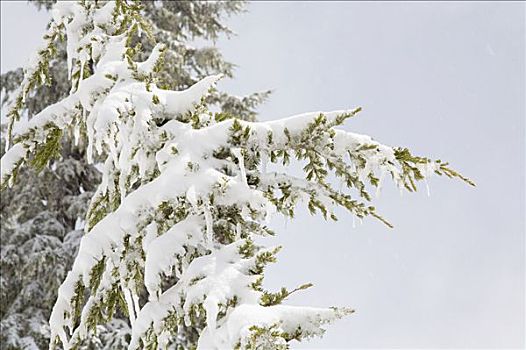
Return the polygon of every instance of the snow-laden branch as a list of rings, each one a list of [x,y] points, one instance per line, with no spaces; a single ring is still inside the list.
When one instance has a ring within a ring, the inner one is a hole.
[[[129,348],[161,348],[177,341],[181,333],[198,332],[198,348],[286,348],[288,342],[323,334],[322,325],[352,312],[345,308],[321,309],[278,305],[289,293],[273,294],[262,289],[264,266],[275,261],[276,250],[254,244],[253,237],[271,233],[266,226],[274,213],[292,216],[298,204],[305,203],[312,213],[319,212],[334,219],[334,209],[341,206],[360,218],[372,216],[385,222],[370,204],[370,189],[379,189],[387,174],[396,186],[414,191],[417,182],[435,173],[469,181],[442,162],[414,156],[406,149],[393,148],[374,141],[368,136],[351,133],[338,128],[361,109],[307,113],[268,122],[250,122],[208,111],[203,98],[221,76],[209,76],[183,92],[157,88],[154,78],[164,53],[164,45],[157,45],[145,62],[134,62],[130,38],[141,25],[140,8],[123,0],[99,8],[94,4],[58,5],[53,17],[65,26],[68,39],[68,59],[73,91],[63,100],[45,109],[28,122],[15,127],[15,144],[2,158],[1,186],[12,180],[18,169],[25,161],[43,167],[57,151],[63,131],[73,129],[74,134],[87,139],[87,155],[91,162],[101,159],[102,181],[92,201],[87,217],[86,233],[81,240],[78,255],[61,287],[50,318],[52,347],[60,344],[66,349],[75,348],[99,323],[108,322],[118,307],[127,314],[133,337]],[[303,165],[304,177],[288,175],[286,167],[293,161]],[[266,172],[266,162],[282,164],[284,171]],[[331,176],[342,182],[342,188],[335,187]],[[88,73],[88,61],[94,69]]]

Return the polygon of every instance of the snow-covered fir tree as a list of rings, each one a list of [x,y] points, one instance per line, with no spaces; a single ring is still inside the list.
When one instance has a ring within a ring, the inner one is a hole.
[[[122,0],[105,4],[92,2],[60,2],[53,8],[53,19],[46,38],[51,48],[60,36],[65,36],[70,94],[45,108],[27,122],[14,123],[9,132],[9,144],[1,162],[1,186],[13,184],[26,163],[42,169],[58,155],[63,136],[72,139],[102,174],[101,183],[94,191],[85,220],[85,231],[72,267],[61,286],[50,319],[52,347],[78,348],[119,315],[124,315],[112,329],[116,331],[130,329],[129,349],[287,349],[290,342],[322,335],[324,325],[351,313],[352,309],[337,307],[322,308],[290,306],[281,303],[294,292],[308,288],[308,284],[290,290],[268,291],[263,286],[264,268],[275,260],[280,247],[266,247],[264,237],[275,234],[266,227],[274,214],[292,217],[297,205],[305,204],[313,214],[318,212],[328,219],[335,219],[334,208],[341,207],[359,218],[373,217],[389,225],[369,203],[371,189],[377,189],[389,178],[401,189],[416,190],[416,182],[434,174],[456,177],[472,184],[469,180],[448,167],[447,163],[414,156],[406,149],[394,148],[378,143],[368,136],[344,131],[338,127],[359,112],[360,108],[344,111],[308,113],[270,122],[253,122],[241,114],[209,111],[207,102],[220,75],[207,76],[184,90],[163,84],[163,67],[168,51],[162,35],[151,50],[139,46],[138,33],[153,40],[156,34],[137,3]],[[24,83],[41,75],[42,61],[36,60],[25,73]],[[304,177],[289,175],[287,168],[291,161],[303,164]],[[21,99],[13,108],[21,108],[25,86],[23,82]],[[342,181],[342,186],[333,186],[332,178]],[[125,344],[112,344],[113,349]]]
[[[100,173],[86,161],[84,144],[76,145],[67,137],[61,140],[60,156],[52,160],[52,167],[22,168],[14,187],[3,191],[0,212],[1,225],[0,304],[0,349],[47,349],[50,335],[48,321],[58,288],[73,263],[83,231],[83,222],[89,201],[100,182]],[[144,2],[141,12],[145,24],[149,27],[154,37],[162,40],[166,46],[163,64],[158,73],[161,86],[179,89],[187,88],[211,73],[232,77],[234,65],[225,61],[215,47],[196,47],[189,44],[192,39],[216,40],[220,34],[231,35],[231,31],[223,24],[225,17],[242,12],[243,2]],[[66,61],[66,42],[56,38],[51,27],[50,34],[29,71],[33,73],[24,80],[23,68],[2,74],[1,79],[3,113],[9,111],[29,119],[46,107],[66,97],[71,90]],[[257,93],[243,97],[233,96],[215,89],[207,97],[207,102],[216,105],[226,113],[233,114],[247,120],[254,120],[255,109],[267,96],[268,92]],[[129,338],[129,330],[121,315],[116,315],[111,323],[99,327],[97,334],[91,338],[88,347],[115,348],[116,344],[126,344]],[[144,50],[136,52],[139,59],[152,49],[152,40],[147,37],[134,35],[134,44],[140,40]],[[55,1],[36,0],[30,3],[50,11]],[[6,137],[3,132],[0,147],[0,154],[4,154]],[[20,90],[23,81],[25,91]]]

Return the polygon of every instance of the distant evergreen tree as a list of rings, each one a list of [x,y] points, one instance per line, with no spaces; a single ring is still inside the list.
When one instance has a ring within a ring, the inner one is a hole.
[[[88,204],[101,180],[101,173],[86,161],[84,144],[76,145],[68,137],[61,140],[60,156],[52,160],[52,167],[22,168],[14,187],[3,191],[0,207],[1,228],[0,301],[0,316],[1,322],[0,349],[43,349],[48,346],[49,334],[48,321],[58,288],[76,256]],[[215,40],[220,36],[233,34],[223,21],[226,17],[242,12],[244,2],[177,2],[146,1],[142,6],[143,23],[154,37],[166,44],[163,66],[157,73],[162,86],[177,89],[187,88],[210,74],[221,74],[232,78],[235,66],[224,59],[214,46],[195,47],[189,44],[192,39]],[[66,42],[49,36],[33,64],[26,71],[26,78],[22,67],[1,75],[2,107],[13,117],[32,118],[45,108],[67,97],[72,87],[68,78]],[[237,115],[246,120],[254,120],[256,107],[268,96],[269,92],[256,93],[245,97],[239,97],[215,90],[208,97],[207,102],[216,105],[226,113]],[[123,321],[116,320],[100,329],[97,336],[92,338],[92,347],[114,349],[117,344],[125,344],[129,338]],[[137,57],[141,58],[154,46],[148,37],[134,35],[133,42],[142,44],[144,51],[137,51]],[[50,11],[55,1],[37,0],[30,3]],[[0,153],[4,154],[7,128],[4,124]],[[93,62],[87,62],[83,75],[91,74]],[[72,76],[75,82],[79,79],[78,72]]]
[[[15,348],[43,346],[51,338],[51,347],[127,349],[289,349],[289,343],[324,334],[324,325],[353,312],[347,308],[319,308],[282,305],[292,293],[310,287],[309,283],[291,290],[267,291],[262,286],[265,267],[275,261],[279,247],[265,248],[264,237],[275,234],[265,226],[275,212],[292,218],[297,205],[304,203],[312,213],[335,220],[334,208],[341,207],[359,218],[371,216],[389,225],[368,202],[370,189],[378,189],[386,176],[399,187],[415,192],[416,182],[436,173],[472,182],[448,167],[446,163],[412,155],[409,150],[382,145],[368,136],[347,132],[337,128],[361,110],[308,113],[270,122],[254,122],[250,104],[224,104],[213,87],[221,75],[213,74],[186,84],[168,80],[165,64],[180,57],[169,50],[172,44],[161,27],[179,21],[180,27],[190,31],[209,26],[202,17],[198,23],[180,14],[200,8],[203,3],[155,4],[121,0],[113,2],[61,2],[53,7],[53,19],[45,37],[46,44],[25,72],[19,92],[11,94],[7,135],[8,145],[1,161],[0,185],[4,188],[21,180],[22,186],[3,191],[16,201],[6,212],[6,244],[2,245],[3,306],[3,324],[9,329],[2,343]],[[60,37],[66,37],[66,75],[71,87],[66,95],[45,106],[28,121],[16,122],[24,108],[26,96],[49,77],[48,66]],[[50,317],[50,337],[40,328],[49,308],[43,304],[53,298],[60,279],[62,283]],[[25,164],[43,171],[38,191],[33,192]],[[290,175],[287,167],[291,161],[302,163],[304,174],[300,178]],[[42,208],[24,207],[33,200],[27,196],[38,195]],[[168,16],[162,9],[164,5],[185,8]],[[95,182],[97,171],[85,166],[84,159],[97,166],[101,179]],[[331,176],[343,182],[340,190],[331,184]],[[207,107],[215,102],[223,109],[212,113]],[[87,213],[83,204],[86,197],[91,198]],[[219,10],[230,3],[212,3]],[[165,21],[153,22],[157,12]],[[84,225],[85,235],[74,229]]]

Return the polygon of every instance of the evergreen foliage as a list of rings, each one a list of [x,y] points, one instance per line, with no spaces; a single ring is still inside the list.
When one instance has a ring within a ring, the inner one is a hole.
[[[41,51],[21,84],[22,98],[12,98],[13,142],[2,157],[1,186],[8,187],[27,162],[43,172],[58,154],[64,134],[85,150],[87,162],[96,163],[102,178],[96,189],[86,184],[91,198],[85,229],[75,260],[59,289],[50,319],[52,347],[74,348],[94,346],[97,341],[109,348],[150,349],[287,349],[290,342],[323,335],[324,325],[353,312],[345,307],[314,308],[283,305],[283,301],[293,293],[311,287],[308,283],[292,290],[266,291],[262,285],[266,265],[275,262],[279,247],[265,247],[265,237],[274,234],[266,225],[274,213],[292,217],[298,205],[305,204],[313,214],[336,220],[334,209],[341,206],[358,218],[373,217],[389,225],[370,204],[370,189],[378,189],[387,176],[400,188],[415,191],[416,183],[435,173],[473,183],[442,162],[412,155],[407,149],[386,147],[367,136],[344,131],[338,127],[360,112],[359,108],[346,111],[308,113],[270,122],[255,122],[249,113],[228,109],[234,102],[215,114],[208,107],[218,95],[213,86],[221,75],[210,75],[182,87],[180,81],[167,82],[163,66],[181,57],[179,52],[170,57],[171,41],[164,36],[170,22],[209,38],[226,29],[212,20],[173,17],[162,10],[157,15],[166,20],[153,25],[151,18],[159,8],[154,4],[121,0],[114,2],[66,2],[55,5],[47,45],[52,45],[64,35],[71,93],[45,108],[25,123],[15,123],[26,94],[44,80],[33,82],[36,71],[47,75],[48,54]],[[49,238],[58,256],[67,257],[65,244],[75,239],[57,224],[55,239]],[[303,165],[303,176],[297,178],[286,172],[292,161]],[[182,14],[202,4],[185,2],[165,7],[180,6]],[[330,179],[337,178],[344,184],[339,190]],[[236,6],[224,2],[213,6]],[[129,332],[129,341],[121,334]],[[13,250],[20,247],[13,241]],[[47,284],[42,292],[49,293]]]
[[[48,157],[52,156],[51,168],[38,169],[30,167],[21,168],[13,187],[4,189],[0,206],[1,276],[0,314],[2,333],[0,337],[0,349],[43,349],[48,347],[50,333],[48,321],[59,285],[72,265],[82,233],[88,204],[101,180],[100,172],[86,160],[85,141],[81,138],[77,146],[72,140],[73,136],[69,130],[56,129],[56,132],[66,132],[60,143],[44,150],[53,154],[35,156],[32,164],[42,167]],[[163,39],[167,46],[164,63],[158,73],[165,85],[185,89],[209,74],[222,74],[232,78],[235,65],[224,60],[219,51],[213,47],[195,47],[188,44],[191,39],[215,40],[221,35],[232,35],[231,31],[223,24],[225,18],[242,12],[244,3],[240,1],[210,3],[197,2],[190,6],[188,2],[175,2],[147,1],[141,11],[152,30],[154,37]],[[29,120],[47,107],[68,96],[72,85],[68,78],[66,45],[63,27],[56,29],[52,22],[44,38],[44,43],[26,72],[21,68],[0,75],[3,112]],[[220,91],[213,91],[207,101],[232,114],[240,115],[245,119],[252,120],[255,116],[255,108],[268,96],[268,92],[255,93],[244,97],[232,96]],[[92,337],[90,347],[114,349],[117,344],[127,342],[126,322],[115,318],[110,324],[100,327],[96,337]],[[43,10],[51,10],[56,0],[30,0],[32,4]],[[7,127],[3,125],[0,154],[4,154],[7,136]],[[141,42],[144,48],[152,46],[147,37],[133,38]],[[36,265],[45,270],[30,274]],[[141,50],[137,56],[145,55]],[[173,21],[176,16],[181,21]],[[125,317],[117,313],[116,317]]]

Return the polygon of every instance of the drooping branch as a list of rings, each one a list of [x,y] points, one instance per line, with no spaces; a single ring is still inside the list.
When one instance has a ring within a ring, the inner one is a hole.
[[[63,130],[72,129],[86,132],[88,159],[103,158],[102,179],[87,216],[88,224],[72,268],[62,285],[50,319],[52,347],[61,344],[66,350],[78,346],[97,325],[110,320],[117,308],[127,313],[133,336],[130,349],[164,347],[176,339],[181,330],[193,329],[200,333],[197,346],[209,348],[287,348],[287,342],[322,334],[322,325],[352,312],[345,308],[318,309],[277,305],[290,294],[286,289],[279,294],[270,294],[261,288],[265,265],[276,261],[277,248],[266,248],[253,243],[254,236],[269,234],[266,226],[275,211],[292,217],[297,204],[303,201],[311,211],[334,219],[334,209],[339,206],[359,217],[372,216],[385,222],[370,204],[369,188],[379,188],[385,175],[390,175],[396,186],[414,191],[417,182],[435,173],[470,181],[441,162],[411,155],[408,150],[383,145],[366,136],[343,131],[337,128],[361,110],[308,113],[268,122],[248,122],[224,113],[212,113],[205,106],[206,95],[220,76],[206,77],[182,92],[158,88],[156,76],[163,59],[164,47],[157,44],[144,62],[133,61],[130,35],[141,29],[148,30],[135,5],[120,1],[103,7],[85,7],[89,15],[66,4],[59,5],[55,14],[56,21],[64,21],[68,38],[72,91],[67,98],[47,108],[16,130],[15,144],[2,158],[2,186],[10,181],[23,163],[29,161],[42,168],[54,154]],[[291,159],[303,163],[304,177],[289,175]],[[283,171],[267,172],[264,165],[268,161],[281,164]],[[342,189],[336,189],[331,182],[331,176],[342,182]],[[95,38],[98,44],[88,50],[86,42]],[[93,70],[84,75],[87,62],[93,62]],[[74,28],[88,28],[86,32],[74,33]]]

